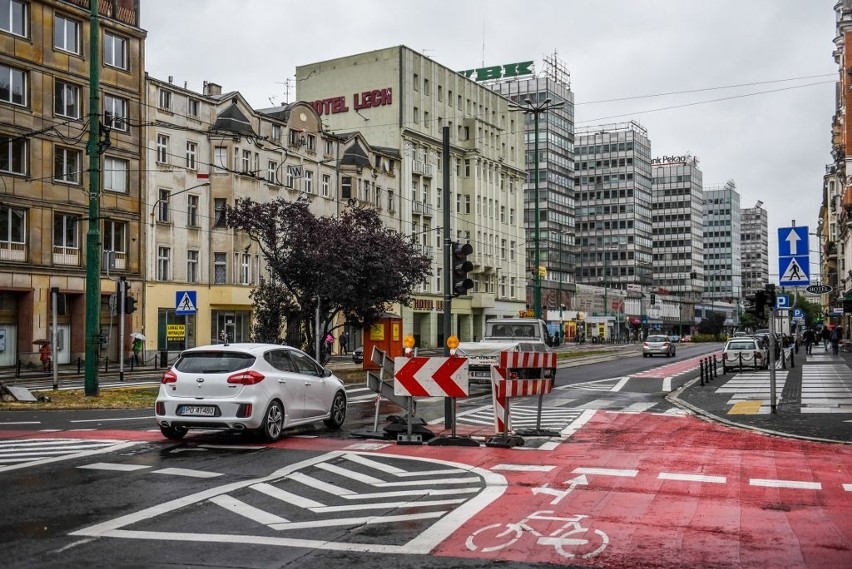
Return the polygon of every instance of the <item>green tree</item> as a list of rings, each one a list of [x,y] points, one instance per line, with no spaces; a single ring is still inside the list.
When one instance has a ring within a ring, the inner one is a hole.
[[[258,246],[272,276],[252,298],[261,302],[262,319],[253,332],[260,338],[272,338],[272,328],[286,321],[288,342],[314,354],[316,333],[315,316],[319,305],[319,330],[324,336],[340,315],[355,326],[366,326],[378,319],[394,303],[409,304],[413,290],[430,275],[430,259],[420,253],[413,237],[405,237],[383,225],[376,210],[359,207],[348,208],[338,217],[317,217],[309,209],[307,203],[279,199],[262,203],[244,197],[228,210],[226,218],[228,226],[245,232]]]
[[[725,315],[711,310],[708,317],[703,319],[698,325],[697,328],[698,333],[712,335],[718,338],[724,327]]]

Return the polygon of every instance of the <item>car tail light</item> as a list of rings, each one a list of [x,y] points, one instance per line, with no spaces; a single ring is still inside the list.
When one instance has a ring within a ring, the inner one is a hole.
[[[177,375],[173,371],[169,370],[163,374],[161,382],[163,384],[176,383],[177,379]]]
[[[155,406],[155,411],[156,415],[165,415],[165,406],[163,402],[157,402]]]
[[[754,354],[754,358],[757,359],[762,359],[762,353],[758,351],[755,351]]]
[[[645,348],[649,347],[647,342],[643,342],[643,348]]]
[[[252,404],[240,404],[240,405],[236,413],[236,417],[245,418],[250,417],[252,413],[253,409]]]
[[[232,384],[254,385],[262,381],[265,377],[264,375],[254,370],[248,370],[231,375],[227,380],[227,383]]]

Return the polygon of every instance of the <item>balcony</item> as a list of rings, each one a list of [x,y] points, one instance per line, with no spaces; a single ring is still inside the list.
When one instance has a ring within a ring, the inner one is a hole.
[[[429,164],[424,161],[419,161],[415,160],[412,167],[413,173],[422,175],[428,177],[433,177],[433,165]]]
[[[22,262],[26,261],[26,244],[23,243],[0,241],[0,261],[11,261]]]
[[[412,212],[415,214],[419,214],[428,217],[432,217],[433,213],[433,209],[431,205],[427,203],[423,202],[412,202]]]

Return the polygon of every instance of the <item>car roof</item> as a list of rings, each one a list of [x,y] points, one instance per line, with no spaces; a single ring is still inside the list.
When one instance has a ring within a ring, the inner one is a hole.
[[[202,346],[193,347],[183,351],[182,353],[209,352],[246,352],[257,355],[265,352],[271,349],[289,349],[293,351],[294,347],[268,343],[230,343],[228,344],[213,344]]]

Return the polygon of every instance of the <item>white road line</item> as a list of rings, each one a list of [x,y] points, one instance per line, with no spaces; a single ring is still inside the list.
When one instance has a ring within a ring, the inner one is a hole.
[[[843,484],[843,487],[845,491],[847,491],[852,492],[852,484]]]
[[[582,414],[568,425],[567,427],[560,432],[560,435],[563,439],[568,438],[578,431],[581,428],[595,415],[596,411],[590,409],[588,410],[584,410]]]
[[[221,476],[224,474],[213,472],[196,470],[192,469],[176,468],[165,468],[163,469],[156,470],[152,473],[199,478],[212,478]]]
[[[245,503],[228,495],[213,496],[209,500],[225,509],[249,519],[262,524],[284,524],[289,523],[287,519],[265,511]]]
[[[596,468],[580,467],[574,469],[571,473],[580,474],[592,474],[610,476],[617,476],[634,477],[638,474],[638,470],[622,469]]]
[[[355,494],[342,496],[342,498],[349,500],[378,499],[409,496],[426,496],[449,495],[471,494],[479,492],[479,488],[466,488],[444,489],[425,488],[423,489],[416,489],[408,490]]]
[[[433,500],[429,501],[382,502],[376,503],[329,506],[311,508],[312,512],[321,514],[324,513],[333,513],[351,511],[357,511],[393,508],[399,509],[412,508],[419,508],[423,507],[452,505],[464,503],[467,499],[463,498],[461,499]]]
[[[794,481],[790,480],[755,479],[750,479],[750,485],[755,486],[775,488],[811,489],[816,490],[821,490],[822,488],[821,483],[817,482]]]
[[[468,477],[450,478],[434,480],[428,480],[398,481],[384,482],[375,486],[385,488],[390,487],[407,487],[430,484],[459,484],[480,483],[481,481],[478,475],[473,477]]]
[[[672,381],[673,377],[672,376],[668,376],[663,379],[663,383],[662,390],[664,392],[670,392],[672,389],[671,384],[672,386]]]
[[[375,486],[382,484],[384,480],[361,473],[357,472],[328,463],[319,463],[315,467],[352,480]]]
[[[343,496],[356,493],[354,491],[335,485],[327,483],[299,472],[294,472],[288,475],[289,479],[298,482],[315,489],[337,496]]]
[[[86,465],[78,466],[77,469],[91,469],[96,470],[119,471],[127,471],[125,472],[147,469],[151,468],[150,466],[146,465],[119,463],[93,463]]]
[[[263,450],[268,447],[260,445],[262,446],[228,445],[205,444],[201,444],[197,446],[201,447],[200,448],[224,450]]]
[[[437,511],[425,513],[393,516],[374,516],[355,518],[343,518],[294,523],[270,524],[269,527],[276,530],[294,530],[318,528],[323,527],[346,526],[357,526],[369,524],[377,524],[392,523],[435,518],[441,517],[447,513],[446,511]]]
[[[17,422],[6,422],[0,423],[0,427],[4,426],[13,425],[22,425],[37,424],[41,424],[41,422],[39,421],[19,421]]]
[[[613,413],[640,413],[646,411],[651,408],[655,406],[658,402],[638,402],[630,405],[620,410],[606,411]]]
[[[258,483],[249,487],[255,490],[279,500],[301,508],[318,508],[326,506],[324,504],[296,494],[294,494],[266,483]]]
[[[620,391],[629,380],[631,376],[625,376],[620,379],[617,384],[616,384],[612,387],[610,391],[615,392],[616,392]]]
[[[715,476],[680,473],[672,473],[662,472],[658,475],[658,479],[665,480],[690,481],[695,482],[700,482],[717,483],[722,484],[726,483],[726,477],[722,476]]]
[[[78,420],[70,420],[69,423],[94,423],[114,421],[135,420],[154,420],[154,415],[147,415],[149,416],[133,417],[107,418],[94,419]]]
[[[548,472],[555,468],[555,465],[537,465],[515,464],[498,464],[490,468],[493,470],[511,471],[528,472]]]

